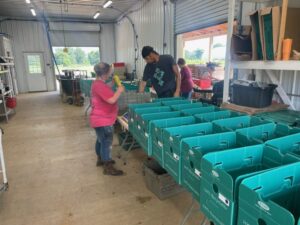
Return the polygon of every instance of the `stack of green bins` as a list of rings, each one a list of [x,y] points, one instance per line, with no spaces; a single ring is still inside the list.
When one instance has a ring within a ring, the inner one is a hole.
[[[227,110],[224,110],[220,111],[212,112],[200,114],[195,114],[194,116],[198,122],[211,122],[215,120],[217,120],[229,118],[236,117],[244,115],[240,113]]]
[[[164,101],[175,101],[182,100],[185,98],[181,97],[172,97],[168,98],[156,98],[151,101],[154,103],[160,103]]]
[[[226,224],[227,225],[235,225],[237,221],[238,201],[238,189],[241,182],[246,178],[267,170],[280,166],[283,164],[288,164],[300,161],[297,157],[286,155],[280,160],[274,163],[269,162],[274,160],[270,154],[266,154],[270,149],[266,148],[262,143],[261,145],[257,145],[240,148],[224,151],[206,154],[201,161],[201,173],[200,200],[201,210],[211,222],[216,225]]]
[[[182,140],[181,151],[182,156],[181,168],[182,169],[181,176],[182,183],[185,188],[192,193],[195,199],[199,201],[200,197],[201,160],[204,155],[208,153],[237,148],[241,146],[237,146],[236,133],[234,132],[228,132],[224,133],[213,134],[197,137],[186,138]]]
[[[167,101],[162,101],[161,104],[165,106],[179,105],[184,104],[190,104],[193,102],[189,100],[169,100]]]
[[[197,124],[185,126],[173,127],[164,129],[163,136],[163,146],[164,162],[163,166],[174,179],[181,185],[181,151],[180,147],[182,138],[185,138],[205,135],[214,133],[212,124],[210,123],[200,124],[206,122],[210,122],[216,119],[227,118],[237,116],[241,114],[230,111],[224,110],[222,111],[199,114],[194,115]]]
[[[155,120],[150,122],[150,131],[152,142],[151,146],[151,150],[148,151],[151,152],[153,157],[163,166],[164,164],[163,143],[163,132],[164,128],[170,127],[174,127],[183,125],[194,124],[196,121],[194,117],[192,116],[188,116],[186,117],[182,117],[167,119],[159,120]]]
[[[149,114],[145,114],[141,115],[141,121],[138,121],[138,126],[137,124],[138,129],[137,134],[137,140],[140,145],[145,152],[150,156],[152,155],[151,148],[149,147],[151,144],[150,126],[150,122],[154,120],[165,119],[173,118],[182,116],[180,115],[182,114],[178,111],[170,111],[172,112],[153,113]]]
[[[259,117],[243,116],[237,116],[239,117],[229,118],[225,119],[217,120],[213,122],[214,128],[216,131],[221,133],[222,132],[232,131],[243,128],[250,127],[262,124],[270,123],[270,121],[258,118]]]
[[[239,190],[239,197],[238,224],[241,225],[245,224],[272,225],[300,225],[300,209],[299,205],[300,199],[300,163],[294,163],[294,164],[283,166],[246,179],[241,184]]]
[[[188,125],[169,128],[166,128],[163,133],[163,141],[164,163],[164,167],[167,171],[177,182],[177,183],[181,184],[181,162],[182,164],[181,155],[181,147],[183,138],[205,135],[213,133],[213,128],[212,123],[198,123],[196,124]]]
[[[293,128],[284,124],[283,124],[267,123],[269,124],[264,124],[256,126],[237,130],[237,138],[241,145],[245,146],[249,145],[253,145],[263,143],[266,141],[286,136],[298,133],[300,132],[300,128]]]
[[[298,134],[295,134],[284,137],[279,138],[269,141],[266,142],[265,145],[268,149],[268,152],[264,154],[268,154],[267,157],[274,160],[269,162],[270,164],[275,162],[282,161],[284,155],[291,155],[300,158],[300,133],[296,133]]]
[[[141,123],[143,122],[141,116],[145,114],[155,113],[166,112],[170,112],[171,110],[171,108],[167,106],[162,106],[158,107],[153,107],[139,108],[135,110],[133,121],[129,127],[129,131],[131,132],[134,138],[135,138],[139,137],[140,131],[140,129],[139,128]]]
[[[190,109],[186,109],[180,110],[184,116],[192,116],[198,114],[208,113],[211,112],[220,111],[221,109],[215,106],[204,106],[206,107],[194,108]]]
[[[204,104],[199,102],[198,103],[194,103],[182,104],[173,105],[169,106],[173,109],[171,110],[179,111],[185,109],[192,109],[206,106],[210,106],[209,105],[204,103]]]
[[[138,109],[146,108],[157,107],[161,106],[161,103],[159,102],[155,103],[151,103],[141,104],[132,104],[128,105],[128,113],[129,117],[128,121],[129,131],[133,131],[131,130],[133,129],[135,125],[134,126],[135,115],[135,111]]]

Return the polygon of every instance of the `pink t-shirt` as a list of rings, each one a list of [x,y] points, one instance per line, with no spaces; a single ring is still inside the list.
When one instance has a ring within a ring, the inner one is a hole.
[[[101,80],[95,80],[92,85],[91,90],[91,94],[92,98],[91,102],[92,106],[92,110],[90,116],[90,124],[92,128],[107,126],[111,126],[115,123],[117,116],[118,111],[118,107],[117,102],[113,104],[108,103],[107,100],[113,97],[114,93],[111,88],[107,85]]]
[[[182,68],[180,72],[181,74],[181,92],[183,93],[190,92],[193,88],[193,83],[191,70],[186,66]]]

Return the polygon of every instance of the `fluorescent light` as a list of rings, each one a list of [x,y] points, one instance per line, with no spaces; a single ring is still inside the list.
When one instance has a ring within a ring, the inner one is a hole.
[[[32,8],[30,9],[33,16],[36,16],[36,13],[34,8]]]
[[[100,13],[99,11],[95,13],[93,17],[95,19],[97,19],[99,17]]]
[[[29,0],[25,0],[26,3],[29,4],[32,2]]]
[[[110,0],[108,1],[104,4],[103,8],[108,8],[113,2]]]

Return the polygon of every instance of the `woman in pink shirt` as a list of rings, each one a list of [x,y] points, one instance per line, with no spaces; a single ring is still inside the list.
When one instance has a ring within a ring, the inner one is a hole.
[[[186,66],[186,63],[184,59],[183,58],[179,58],[177,63],[181,70],[180,69],[181,77],[181,96],[187,99],[191,99],[194,83],[193,83],[191,70]]]
[[[92,110],[90,116],[90,125],[95,129],[97,138],[96,143],[96,153],[98,157],[97,162],[97,166],[104,166],[104,174],[109,175],[118,176],[123,175],[123,171],[117,170],[114,166],[115,161],[111,159],[111,153],[113,138],[113,126],[116,120],[118,112],[118,107],[117,102],[122,92],[124,92],[124,86],[118,87],[117,92],[113,92],[110,86],[105,83],[111,78],[113,72],[111,66],[106,63],[100,63],[94,66],[94,70],[96,74],[96,79],[93,83],[91,89],[92,106]]]

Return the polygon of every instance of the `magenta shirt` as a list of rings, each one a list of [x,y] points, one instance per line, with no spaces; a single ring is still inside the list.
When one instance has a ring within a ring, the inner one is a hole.
[[[180,72],[181,74],[181,93],[186,93],[192,91],[193,87],[193,83],[191,70],[186,66],[182,68]]]
[[[107,100],[113,97],[114,93],[111,88],[107,85],[101,80],[95,80],[92,85],[91,90],[91,104],[92,110],[90,116],[90,126],[94,128],[99,127],[108,126],[112,126],[115,122],[117,117],[118,111],[118,107],[117,102],[113,104],[108,103]]]

